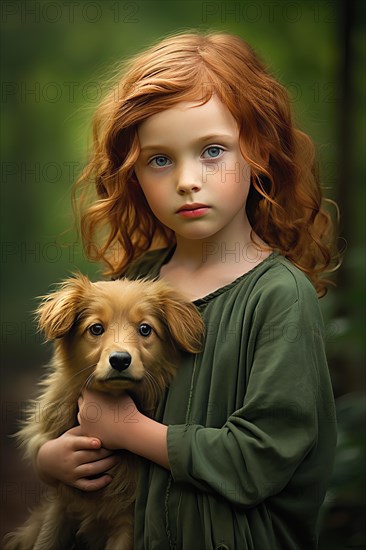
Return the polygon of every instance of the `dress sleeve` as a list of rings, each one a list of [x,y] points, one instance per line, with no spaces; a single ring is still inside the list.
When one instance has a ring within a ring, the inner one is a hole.
[[[322,335],[322,320],[315,293],[312,288],[298,299],[283,309],[273,307],[270,302],[263,301],[263,307],[258,307],[253,332],[249,338],[255,338],[254,350],[246,394],[242,407],[231,414],[222,428],[211,428],[198,425],[169,425],[167,440],[169,461],[174,481],[191,484],[199,490],[219,494],[235,505],[252,506],[279,492],[287,485],[299,466],[317,443],[319,415],[326,409],[320,402],[324,398],[319,380],[328,381],[328,371]],[[329,387],[323,394],[329,396]],[[319,379],[319,371],[325,372]],[[276,297],[277,305],[282,301]]]

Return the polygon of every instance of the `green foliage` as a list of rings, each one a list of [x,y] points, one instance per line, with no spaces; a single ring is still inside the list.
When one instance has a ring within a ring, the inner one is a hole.
[[[365,548],[366,544],[365,527],[365,480],[366,446],[365,428],[366,414],[366,400],[364,394],[355,393],[342,396],[337,402],[338,442],[333,478],[324,506],[323,527],[320,548],[324,550],[342,550],[346,548]]]

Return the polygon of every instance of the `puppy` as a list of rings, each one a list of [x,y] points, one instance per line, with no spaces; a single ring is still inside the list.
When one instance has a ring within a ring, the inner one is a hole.
[[[46,339],[55,341],[55,349],[48,376],[41,383],[43,392],[33,405],[24,425],[17,435],[21,445],[25,446],[28,457],[34,459],[43,443],[59,436],[77,424],[77,400],[84,387],[115,394],[128,390],[144,414],[152,415],[160,398],[174,376],[181,352],[196,353],[200,352],[204,329],[203,322],[195,307],[161,281],[131,280],[126,279],[91,283],[87,277],[78,274],[59,285],[59,290],[44,297],[36,313],[40,329],[44,332]],[[50,497],[33,512],[26,524],[8,537],[6,550],[72,550],[76,541],[89,550],[125,550],[133,548],[133,512],[139,458],[128,451],[120,451],[122,461],[110,470],[113,480],[107,487],[99,491],[86,493],[62,484],[50,489]]]

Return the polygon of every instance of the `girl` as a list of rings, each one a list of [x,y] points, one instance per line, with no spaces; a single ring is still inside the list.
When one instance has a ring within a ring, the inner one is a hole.
[[[317,298],[325,293],[327,281],[321,275],[332,266],[332,223],[324,210],[311,140],[293,126],[286,90],[267,72],[250,47],[235,35],[196,32],[171,36],[129,62],[118,85],[100,107],[94,122],[94,153],[81,179],[87,190],[93,180],[99,198],[82,215],[82,229],[86,247],[94,259],[104,260],[111,276],[162,278],[184,293],[200,311],[208,328],[203,353],[184,359],[176,377],[159,406],[154,419],[146,418],[127,395],[118,400],[86,390],[80,399],[79,426],[40,447],[37,460],[40,473],[47,481],[58,480],[87,491],[102,489],[111,481],[107,471],[118,460],[109,449],[127,449],[144,457],[135,507],[135,550],[196,549],[268,550],[313,549],[317,547],[318,516],[332,468],[336,436],[333,398],[324,349],[322,321]],[[98,422],[87,413],[91,403],[102,410]],[[95,246],[100,228],[105,239]]]

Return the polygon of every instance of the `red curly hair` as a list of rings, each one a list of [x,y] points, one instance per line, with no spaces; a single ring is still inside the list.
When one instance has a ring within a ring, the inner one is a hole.
[[[134,165],[140,153],[137,128],[143,120],[182,101],[200,101],[204,104],[215,94],[230,111],[238,123],[241,154],[251,168],[251,187],[246,207],[249,220],[255,233],[272,248],[293,262],[311,279],[319,295],[325,295],[328,282],[322,275],[335,269],[337,258],[334,247],[334,225],[330,215],[325,209],[316,166],[314,145],[308,136],[294,127],[287,91],[269,73],[248,44],[236,36],[224,33],[205,33],[192,32],[171,35],[123,65],[123,75],[97,110],[93,124],[93,146],[90,160],[76,183],[74,203],[81,212],[81,232],[87,255],[91,259],[104,261],[107,265],[106,274],[116,276],[122,274],[130,262],[152,248],[172,245],[175,241],[174,233],[159,222],[151,211],[135,176]],[[84,209],[90,188],[96,190],[97,198]],[[76,191],[81,186],[84,192],[78,197]]]

